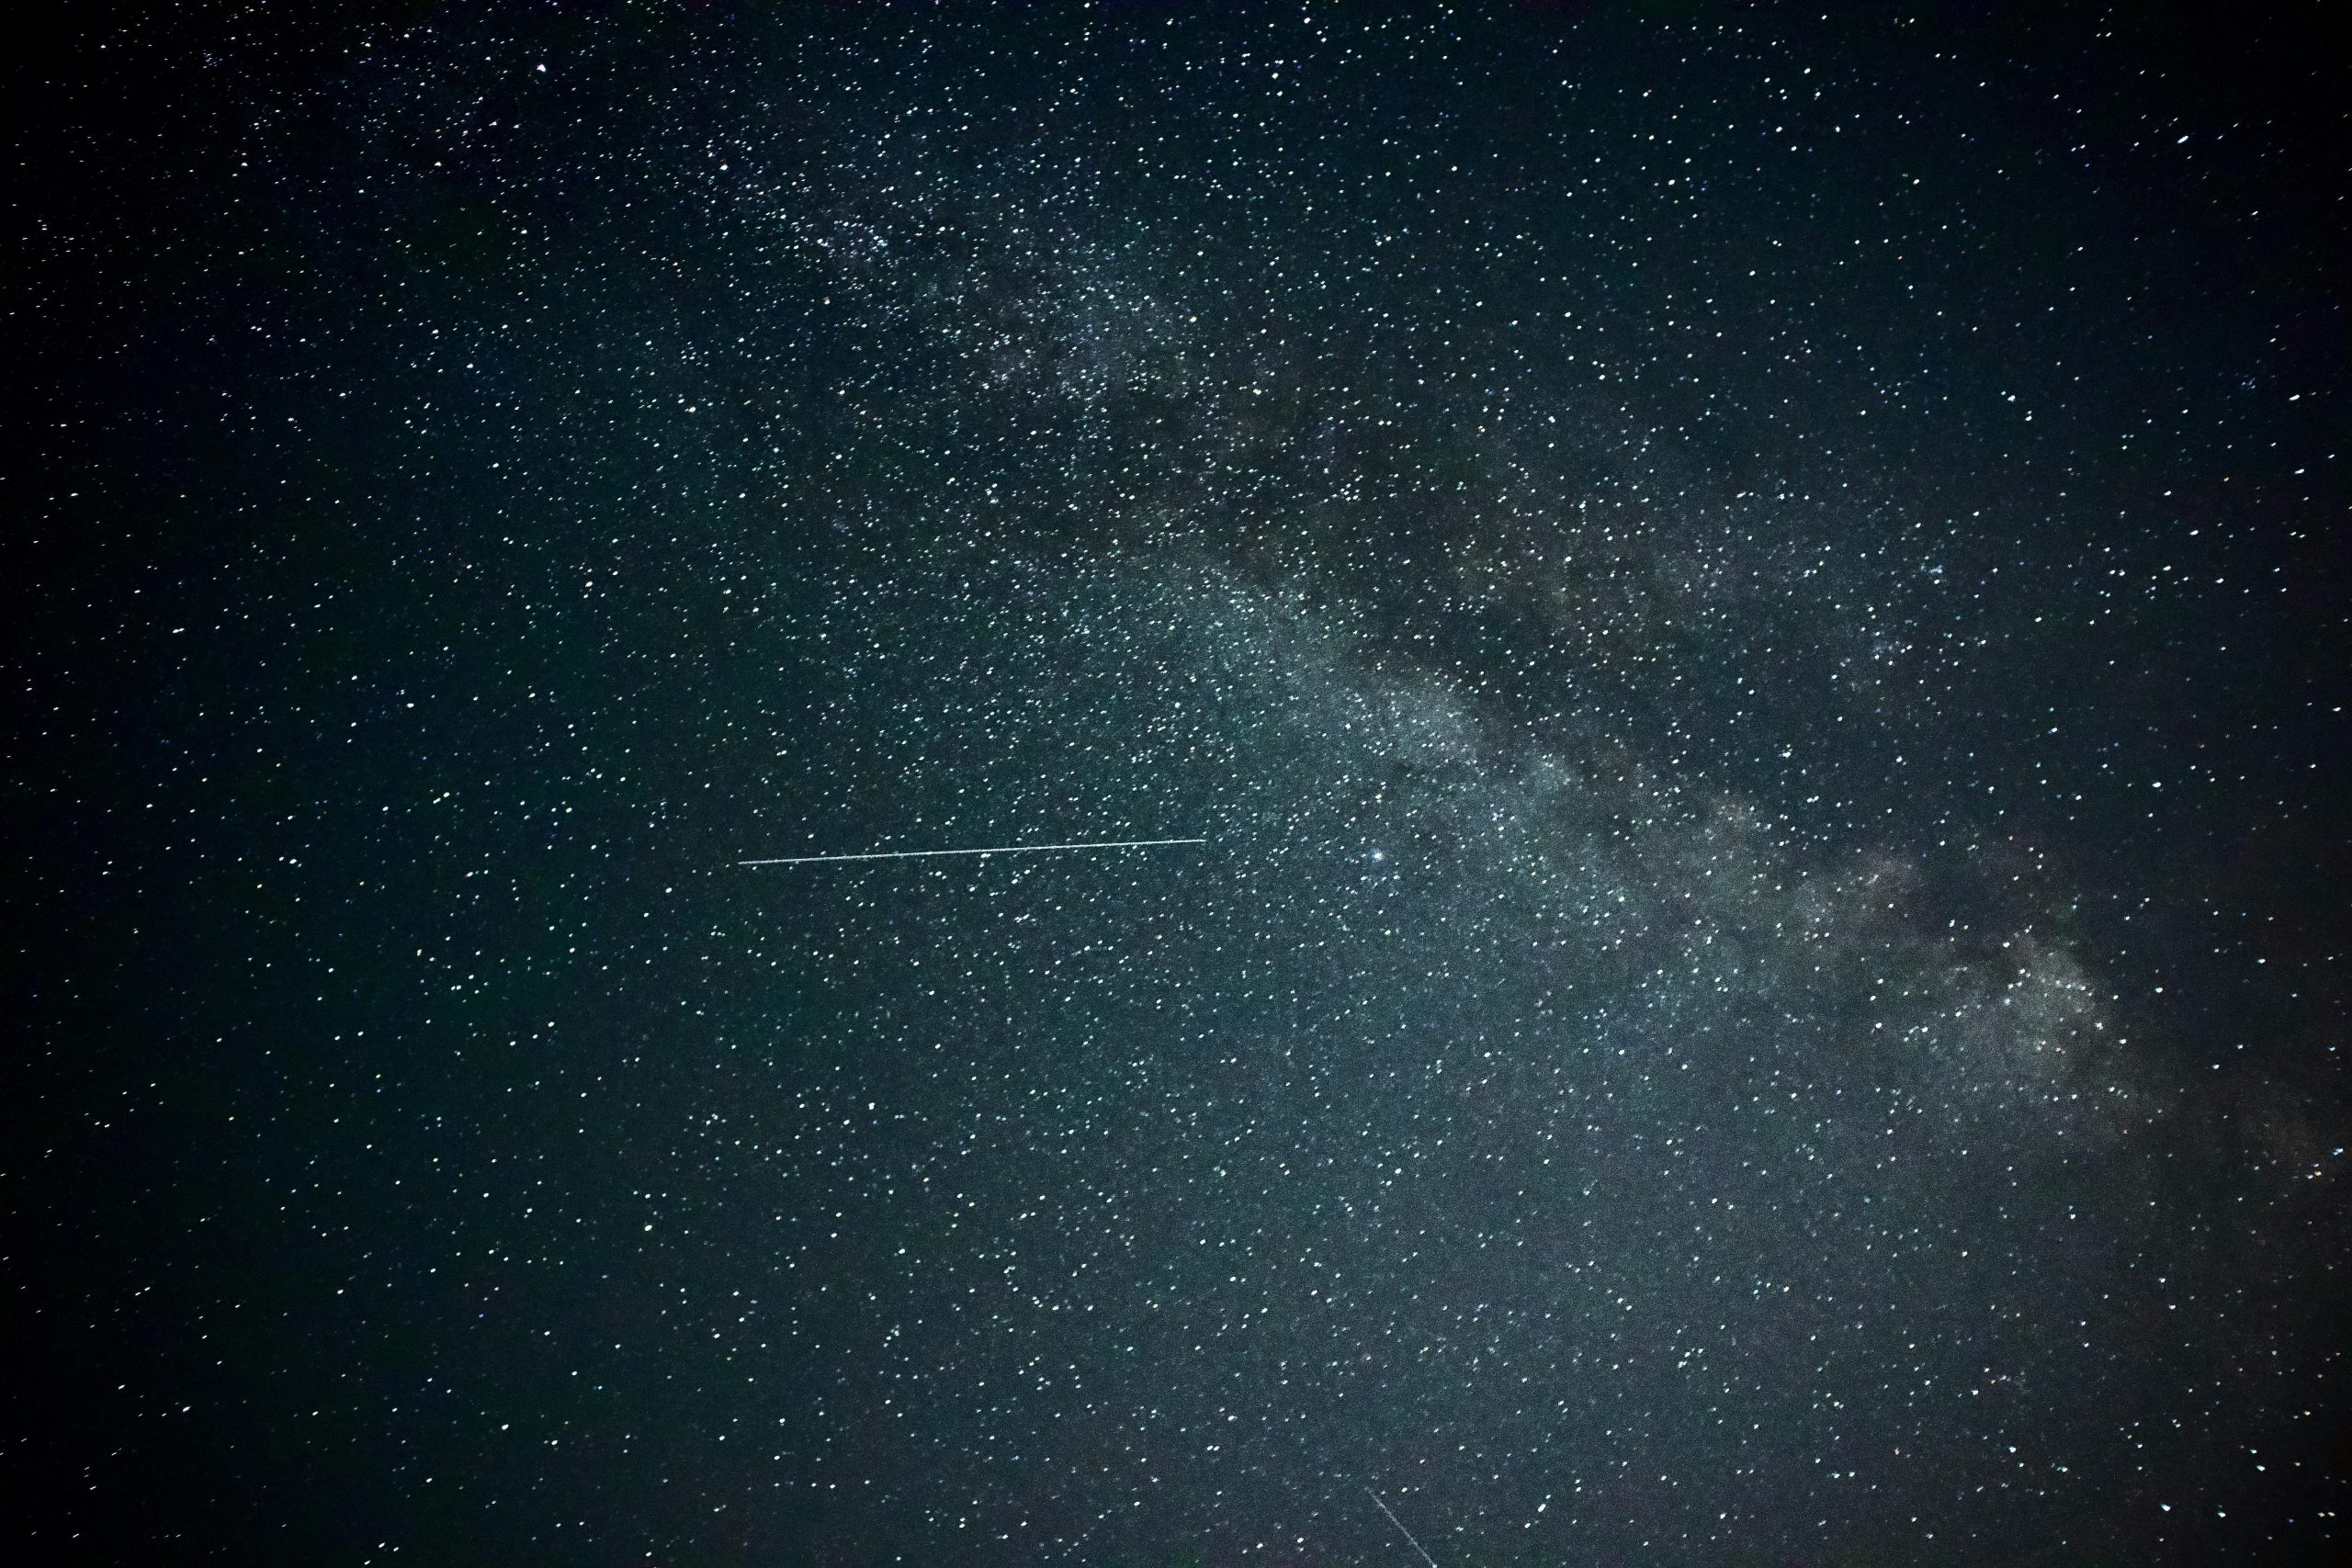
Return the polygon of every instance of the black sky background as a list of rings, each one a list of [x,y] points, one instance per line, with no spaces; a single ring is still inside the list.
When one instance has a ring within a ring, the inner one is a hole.
[[[13,1534],[54,1560],[1168,1562],[1402,1561],[1372,1485],[1444,1562],[2314,1561],[2343,1550],[2343,83],[2318,12],[1594,7],[1448,10],[703,8],[58,11],[11,66],[9,683],[15,876],[6,1160]],[[1209,844],[1115,856],[742,871],[761,855],[1198,833]]]

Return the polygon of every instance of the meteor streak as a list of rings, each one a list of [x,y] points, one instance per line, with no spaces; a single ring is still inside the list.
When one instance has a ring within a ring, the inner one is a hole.
[[[1405,1538],[1430,1568],[1438,1568],[1435,1561],[1376,1492],[1367,1486],[1363,1489],[1380,1510]]]
[[[1205,838],[1175,838],[1146,840],[1109,840],[993,847],[777,857],[738,861],[737,866],[752,866],[866,861],[944,856],[1005,854],[1206,843]]]

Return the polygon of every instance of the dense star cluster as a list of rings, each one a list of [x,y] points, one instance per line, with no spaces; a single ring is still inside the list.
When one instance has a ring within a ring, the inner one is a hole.
[[[17,1561],[1129,1565],[2320,1562],[2346,1550],[2346,964],[2342,77],[2301,20],[2061,8],[1357,7],[402,7],[401,16],[85,12],[19,79],[10,295],[28,395],[6,455],[15,1003],[0,1180],[19,1381],[0,1400]],[[745,866],[751,860],[1098,840],[1201,840],[1106,851]]]

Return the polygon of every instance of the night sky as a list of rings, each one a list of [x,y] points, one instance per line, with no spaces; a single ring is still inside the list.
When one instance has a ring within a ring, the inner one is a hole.
[[[5,510],[8,881],[0,1536],[15,1562],[1385,1566],[1510,1565],[2337,1562],[2352,1527],[2346,920],[2346,75],[2315,6],[64,6],[9,62]],[[1182,837],[1158,848],[742,867],[767,857]]]

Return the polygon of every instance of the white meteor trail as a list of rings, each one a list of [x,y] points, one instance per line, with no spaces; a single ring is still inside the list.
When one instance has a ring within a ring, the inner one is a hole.
[[[1380,1510],[1405,1538],[1430,1568],[1438,1568],[1435,1561],[1376,1492],[1367,1486],[1363,1489]]]
[[[1005,854],[1206,843],[1205,838],[1174,838],[1145,840],[1110,840],[976,848],[815,855],[744,860],[734,863],[740,866],[751,866],[868,861],[944,856]]]

